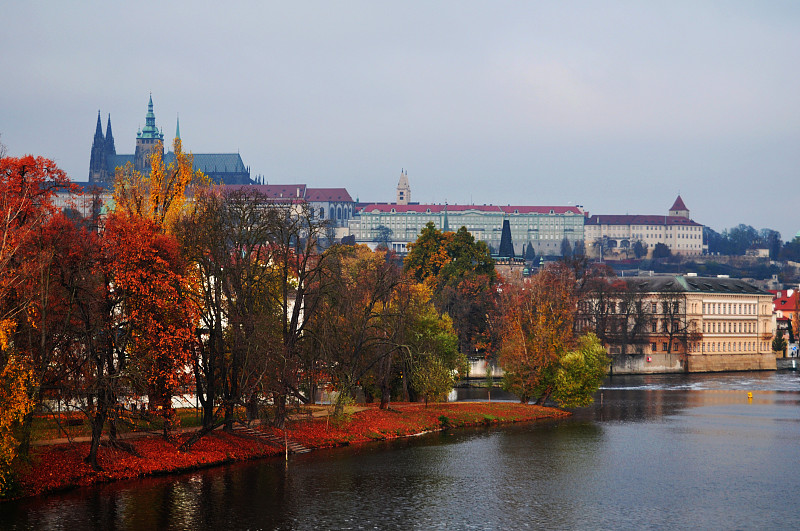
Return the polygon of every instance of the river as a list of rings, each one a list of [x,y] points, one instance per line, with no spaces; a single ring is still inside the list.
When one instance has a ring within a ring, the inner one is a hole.
[[[450,431],[390,442],[314,452],[291,457],[289,462],[267,460],[222,467],[184,475],[123,482],[0,505],[1,529],[138,529],[690,529],[796,529],[800,523],[800,372],[701,374],[614,377],[605,383],[594,406],[578,410],[570,419],[510,426]]]

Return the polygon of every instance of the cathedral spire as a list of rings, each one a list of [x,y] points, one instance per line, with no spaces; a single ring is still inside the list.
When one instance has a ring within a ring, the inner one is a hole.
[[[179,116],[178,114],[176,121],[176,130],[175,137],[176,139],[180,139],[180,131],[179,120]]]
[[[98,114],[97,121],[96,130],[94,138],[95,143],[96,142],[103,142],[104,139],[102,131],[101,119],[100,110],[98,110]]]
[[[106,130],[105,141],[105,152],[112,155],[116,155],[115,147],[110,118],[110,114],[109,112]]]
[[[146,123],[141,132],[141,137],[145,139],[150,139],[163,140],[163,136],[160,132],[155,123],[155,117],[153,109],[152,93],[149,98],[148,111],[146,115]]]

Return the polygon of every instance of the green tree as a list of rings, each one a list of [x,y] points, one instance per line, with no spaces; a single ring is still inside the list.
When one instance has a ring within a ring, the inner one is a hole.
[[[559,358],[554,370],[550,372],[553,382],[543,381],[541,385],[544,389],[551,385],[553,389],[551,398],[561,406],[569,408],[586,406],[592,403],[594,394],[599,388],[607,374],[610,362],[605,350],[598,338],[591,333],[579,338],[577,348],[567,352]]]
[[[633,243],[632,248],[633,252],[636,259],[640,259],[646,256],[647,252],[647,247],[645,243],[641,240],[637,240]]]
[[[657,243],[654,247],[652,255],[652,259],[668,258],[671,256],[671,252],[669,248],[666,244],[662,243]]]
[[[787,342],[783,335],[776,335],[772,342],[772,352],[780,353],[785,356],[785,352],[787,347]]]
[[[497,278],[489,248],[484,242],[476,241],[466,228],[462,226],[456,233],[439,231],[432,223],[428,223],[415,243],[411,244],[404,265],[406,272],[431,288],[435,305],[439,312],[449,314],[453,320],[453,325],[459,337],[460,349],[465,354],[475,352],[487,330],[487,315],[492,314],[496,296],[494,288]]]

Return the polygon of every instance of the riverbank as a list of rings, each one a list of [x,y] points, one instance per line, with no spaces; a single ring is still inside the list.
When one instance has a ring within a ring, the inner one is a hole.
[[[142,457],[114,448],[100,447],[98,461],[104,470],[98,472],[82,461],[90,448],[87,442],[67,444],[44,444],[33,448],[30,463],[19,465],[16,470],[23,497],[113,481],[156,475],[175,474],[228,463],[281,455],[285,452],[284,447],[259,437],[215,431],[202,439],[188,452],[179,452],[178,448],[192,433],[178,433],[171,442],[155,436],[127,440]],[[570,413],[557,409],[507,402],[455,402],[437,404],[393,403],[390,410],[381,410],[375,405],[369,405],[341,419],[311,416],[289,422],[285,431],[264,426],[257,429],[274,439],[293,441],[309,449],[334,447],[411,436],[443,429],[520,422],[565,417]]]

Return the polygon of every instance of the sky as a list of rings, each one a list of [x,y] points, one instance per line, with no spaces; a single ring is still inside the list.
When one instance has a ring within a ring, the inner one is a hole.
[[[139,2],[7,2],[0,10],[0,139],[12,157],[30,153],[51,158],[75,181],[86,181],[98,109],[104,126],[110,113],[117,153],[132,153],[152,93],[157,124],[172,139],[178,115],[184,149],[197,153],[239,152],[246,166],[272,184],[304,183],[311,187],[344,187],[359,201],[393,202],[401,168],[408,172],[413,202],[454,204],[581,205],[592,214],[665,214],[679,193],[696,221],[721,232],[740,223],[778,230],[787,241],[800,229],[800,3],[793,1],[564,1],[246,2]]]

